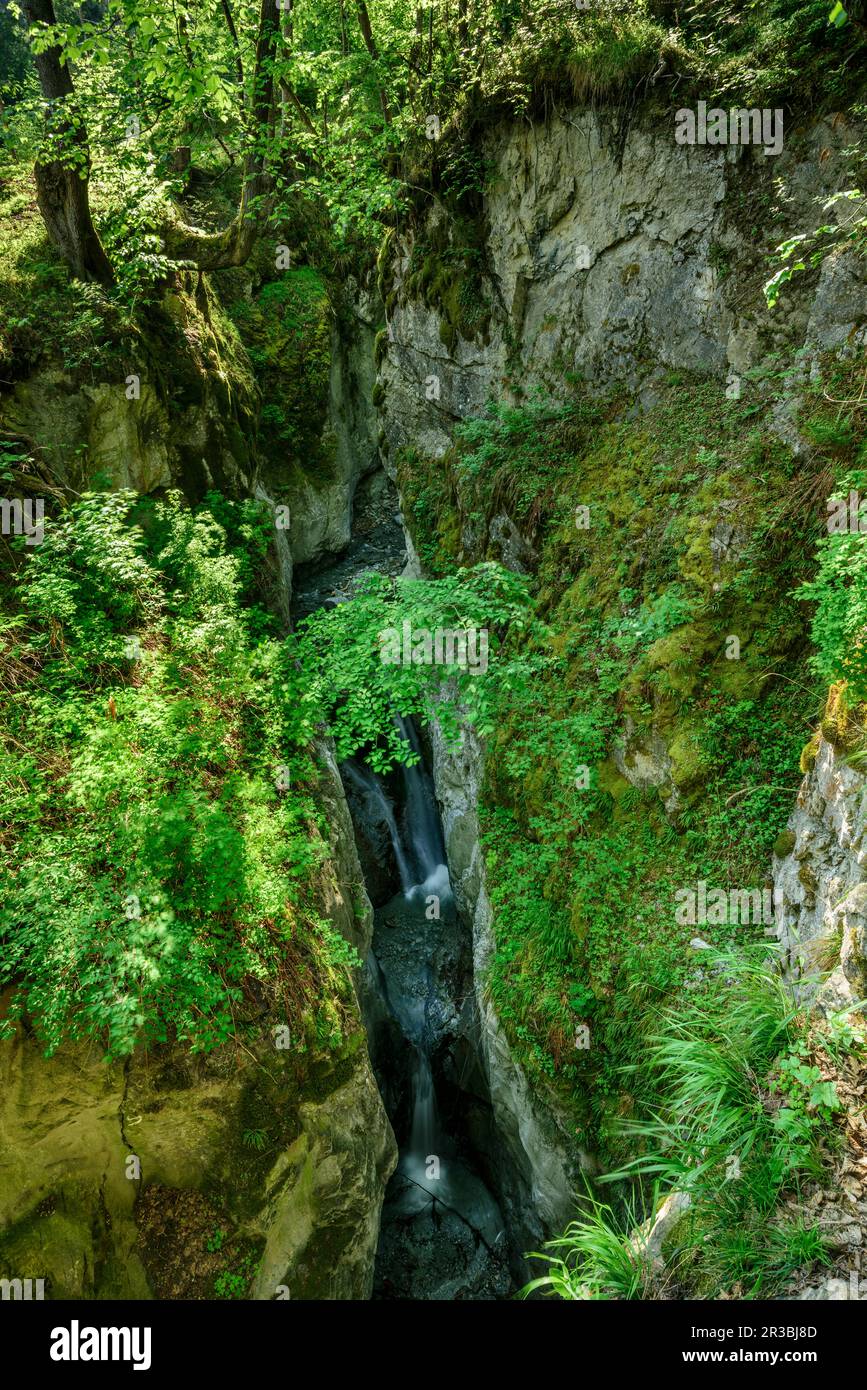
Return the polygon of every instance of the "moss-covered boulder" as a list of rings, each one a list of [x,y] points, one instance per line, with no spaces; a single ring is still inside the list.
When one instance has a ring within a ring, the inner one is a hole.
[[[23,1030],[0,1046],[0,1160],[4,1175],[0,1205],[0,1277],[44,1278],[48,1298],[363,1298],[370,1295],[380,1202],[397,1155],[359,1028],[336,1055],[319,1057],[277,1046],[279,1024],[265,1019],[256,1034],[200,1059],[175,1046],[135,1055],[124,1064],[106,1065],[91,1047],[68,1048],[47,1060]]]

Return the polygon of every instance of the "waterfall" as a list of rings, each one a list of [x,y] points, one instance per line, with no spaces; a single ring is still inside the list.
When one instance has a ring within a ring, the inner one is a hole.
[[[401,765],[404,794],[404,819],[417,875],[408,891],[403,887],[408,898],[433,894],[441,898],[452,896],[441,827],[431,780],[424,767],[418,734],[412,721],[396,714],[395,722],[402,736],[419,759],[413,766]]]
[[[412,1081],[413,1108],[410,1138],[405,1158],[413,1167],[426,1165],[429,1155],[441,1153],[438,1118],[433,1077],[429,1050],[423,1045],[416,1049]]]
[[[375,808],[381,820],[387,827],[394,852],[402,889],[407,896],[411,896],[414,885],[413,875],[401,839],[392,807],[378,778],[365,764],[359,765],[350,760],[342,765],[341,772],[367,799]]]
[[[413,766],[399,765],[384,781],[366,765],[350,759],[340,765],[357,831],[366,846],[377,845],[380,858],[392,847],[400,881],[398,892],[392,866],[386,888],[394,894],[375,909],[373,941],[366,978],[370,996],[366,1008],[378,1079],[401,1150],[382,1211],[374,1297],[383,1298],[499,1298],[508,1296],[511,1286],[504,1218],[478,1167],[466,1114],[475,1104],[470,1092],[457,1099],[457,1081],[467,1028],[463,991],[471,964],[469,933],[456,914],[433,784],[422,759],[420,741],[411,719],[395,718],[396,728],[417,759]]]

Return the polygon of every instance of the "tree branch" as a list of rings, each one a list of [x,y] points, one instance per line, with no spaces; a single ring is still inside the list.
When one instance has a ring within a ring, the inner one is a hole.
[[[221,6],[234,47],[237,80],[239,87],[243,88],[244,76],[240,45],[238,35],[230,5],[229,0],[221,0]]]
[[[109,286],[114,280],[112,268],[92,221],[88,187],[91,164],[86,127],[76,111],[74,86],[68,66],[62,62],[61,51],[55,44],[34,56],[52,136],[62,145],[61,157],[44,161],[38,158],[34,168],[37,190],[37,202],[51,241],[70,266],[76,278]],[[22,10],[30,32],[36,26],[57,24],[52,0],[22,0]]]
[[[356,0],[356,6],[361,34],[368,52],[374,63],[378,65],[380,60],[380,53],[373,32],[365,0]],[[387,125],[391,123],[392,117],[387,95],[384,88],[377,78],[377,88],[384,120]]]
[[[241,265],[249,258],[255,240],[257,223],[271,187],[271,180],[266,168],[268,135],[271,128],[273,101],[273,67],[279,30],[275,0],[260,0],[260,7],[249,124],[252,143],[245,161],[244,178],[238,213],[229,226],[221,232],[209,233],[180,222],[168,227],[166,234],[166,252],[172,259],[189,261],[200,270],[209,271]]]

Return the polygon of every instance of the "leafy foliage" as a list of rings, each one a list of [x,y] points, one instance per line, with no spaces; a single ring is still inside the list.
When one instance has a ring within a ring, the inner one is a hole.
[[[516,1054],[532,1076],[555,1088],[595,1153],[621,1143],[611,1117],[623,1100],[622,1063],[635,1055],[664,1000],[684,985],[694,955],[674,915],[675,891],[697,880],[726,885],[764,882],[773,843],[784,827],[798,779],[804,715],[818,696],[802,679],[803,628],[791,607],[778,604],[780,574],[803,578],[809,561],[801,552],[805,519],[785,514],[802,483],[778,445],[744,427],[752,403],[723,404],[709,387],[677,380],[659,405],[631,424],[616,417],[617,400],[587,400],[577,385],[556,405],[540,400],[499,408],[460,426],[456,448],[439,462],[407,454],[398,461],[398,476],[417,547],[434,573],[446,576],[479,552],[500,509],[515,517],[537,551],[533,584],[537,620],[519,638],[534,677],[500,696],[491,688],[493,724],[480,817],[497,940],[486,983]],[[734,509],[751,523],[738,562],[718,565],[711,556],[716,519]],[[673,762],[654,773],[661,786],[632,787],[624,774],[634,745],[647,760],[661,730]],[[725,659],[725,635],[749,631],[755,635],[737,662]],[[677,785],[676,809],[667,815],[660,802]],[[589,1029],[590,1047],[575,1046],[580,1028]],[[766,672],[784,676],[776,687]]]
[[[250,155],[261,161],[266,182],[254,191],[245,213],[292,225],[304,203],[313,202],[325,213],[340,257],[372,245],[407,212],[419,191],[436,187],[462,204],[482,189],[471,136],[497,114],[523,114],[554,96],[612,100],[648,93],[661,73],[663,92],[676,71],[680,93],[766,104],[797,86],[838,102],[854,81],[862,30],[830,20],[826,0],[727,0],[723,7],[701,0],[685,9],[665,0],[636,0],[628,6],[596,4],[585,9],[557,0],[445,0],[441,5],[416,7],[399,0],[373,0],[349,8],[299,0],[284,12],[261,81],[274,82],[275,119],[255,117],[260,7],[254,0],[204,0],[183,15],[136,0],[112,0],[100,11],[60,9],[57,24],[33,27],[28,40],[36,53],[55,45],[74,75],[76,98],[55,111],[43,135],[32,65],[27,63],[19,25],[5,12],[2,21],[9,54],[0,76],[4,106],[0,137],[27,159],[41,147],[60,160],[86,160],[84,144],[73,136],[85,127],[93,164],[99,216],[127,297],[173,268],[162,256],[152,213],[167,226],[187,180],[176,164],[177,148],[189,148],[201,171],[231,181]],[[432,141],[427,124],[432,114],[440,124]],[[130,194],[142,190],[141,214]],[[108,186],[110,211],[99,193]]]
[[[819,543],[817,575],[797,589],[796,597],[816,604],[811,632],[816,649],[814,665],[827,682],[848,681],[853,700],[867,699],[867,535],[859,529],[863,523],[858,512],[855,526],[827,533]],[[844,476],[832,499],[844,503],[848,514],[850,492],[854,491],[859,497],[867,482],[867,473],[863,468],[854,470]]]
[[[350,602],[314,614],[302,625],[297,644],[298,657],[309,678],[306,699],[325,714],[327,731],[335,738],[338,754],[342,759],[366,747],[372,767],[382,771],[405,756],[406,744],[394,722],[394,714],[419,716],[424,724],[437,716],[447,737],[458,738],[460,710],[476,724],[481,734],[491,733],[493,691],[503,693],[526,687],[532,667],[527,660],[500,644],[507,631],[514,644],[530,621],[525,580],[496,564],[486,563],[439,580],[389,580],[376,574],[363,579]],[[404,624],[412,635],[440,630],[485,632],[493,650],[489,655],[490,672],[472,669],[472,657],[464,664],[385,661],[383,639],[390,631],[398,635],[402,645]]]
[[[625,1123],[632,1147],[640,1156],[602,1181],[611,1182],[639,1174],[653,1183],[652,1212],[659,1189],[687,1194],[691,1204],[670,1235],[667,1253],[668,1275],[683,1296],[698,1296],[737,1285],[741,1297],[769,1296],[802,1264],[830,1262],[818,1230],[801,1215],[783,1218],[776,1215],[782,1197],[821,1170],[823,1146],[833,1138],[833,1118],[840,1105],[834,1086],[810,1060],[817,1039],[811,1037],[766,947],[714,954],[686,998],[666,1010],[639,1066],[655,1078],[645,1117]],[[578,1284],[598,1290],[594,1296],[641,1296],[650,1289],[642,1280],[640,1237],[627,1238],[612,1211],[596,1203],[541,1257],[556,1261],[555,1275],[546,1280],[560,1297],[575,1297]],[[637,1225],[632,1211],[627,1232]]]
[[[172,1035],[206,1049],[230,1037],[245,1014],[245,981],[257,979],[289,993],[293,1014],[307,1009],[310,1022],[346,989],[347,949],[323,931],[317,912],[317,874],[325,853],[311,787],[316,774],[308,750],[315,722],[300,700],[298,669],[284,645],[266,636],[271,621],[243,596],[268,539],[261,506],[217,499],[193,514],[176,498],[152,504],[123,493],[87,495],[52,522],[20,575],[4,630],[2,841],[4,846],[0,979],[14,988],[7,1027],[26,1010],[49,1051],[68,1038],[101,1036],[111,1056]],[[289,769],[289,791],[274,784],[279,768]]]

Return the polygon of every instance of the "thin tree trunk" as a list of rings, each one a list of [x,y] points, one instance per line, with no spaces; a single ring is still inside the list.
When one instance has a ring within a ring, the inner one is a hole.
[[[375,63],[379,63],[380,55],[373,32],[365,0],[356,0],[356,6],[361,34],[368,52]],[[385,90],[379,83],[377,84],[381,107],[386,125],[391,122],[391,110]]]
[[[232,41],[235,55],[236,75],[239,88],[243,89],[244,77],[240,45],[238,35],[229,0],[221,0],[221,6]]]
[[[288,128],[289,116],[289,107],[294,104],[299,105],[287,80],[281,76],[279,82],[281,106],[280,136],[282,141]],[[287,0],[286,6],[282,11],[282,20],[280,28],[280,39],[283,57],[290,57],[293,45],[293,28],[291,0]],[[308,126],[312,131],[312,124],[308,122]]]
[[[418,4],[416,8],[413,38],[409,53],[408,64],[409,68],[408,89],[410,104],[414,104],[418,85],[417,79],[422,76],[422,68],[424,49],[424,13],[422,5]]]
[[[82,121],[73,119],[74,88],[70,71],[61,61],[60,49],[54,46],[34,56],[43,97],[48,105],[48,119],[52,133],[62,144],[66,158],[35,162],[35,173],[38,205],[51,241],[70,266],[76,278],[109,286],[114,280],[112,268],[92,221],[88,187],[91,164],[85,127]],[[56,25],[52,0],[22,0],[22,10],[29,29],[40,24]]]

